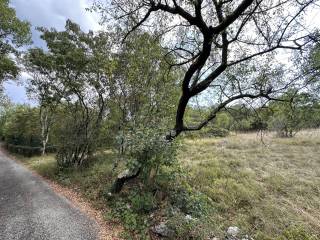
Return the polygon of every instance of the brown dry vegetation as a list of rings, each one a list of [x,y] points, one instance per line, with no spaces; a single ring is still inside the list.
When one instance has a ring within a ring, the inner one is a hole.
[[[216,220],[215,232],[221,232],[229,226],[237,225],[247,233],[256,235],[260,239],[273,239],[280,235],[289,228],[297,227],[315,235],[316,239],[320,239],[320,130],[312,130],[299,133],[295,138],[276,138],[270,133],[262,135],[257,133],[243,134],[234,134],[226,138],[217,139],[209,138],[186,140],[179,157],[184,166],[191,172],[190,184],[211,198],[215,207],[215,215],[210,217]]]
[[[260,240],[274,239],[285,240],[320,239],[320,130],[300,132],[295,138],[277,138],[271,133],[261,135],[256,133],[242,134],[233,134],[225,138],[205,138],[185,139],[179,155],[179,159],[188,174],[187,180],[190,185],[207,195],[212,201],[212,210],[208,216],[211,220],[210,229],[218,236],[223,236],[226,229],[230,226],[238,226],[244,234],[249,234]],[[111,152],[107,152],[101,156],[87,168],[76,171],[70,171],[58,172],[55,160],[53,156],[23,159],[24,163],[42,175],[57,182],[62,185],[73,188],[78,192],[97,209],[101,210],[109,222],[110,216],[103,195],[110,186],[113,176],[112,165],[116,155]],[[284,237],[287,230],[295,237]]]

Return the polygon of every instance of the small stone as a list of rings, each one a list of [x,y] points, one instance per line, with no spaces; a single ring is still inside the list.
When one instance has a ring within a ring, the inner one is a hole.
[[[227,231],[227,235],[234,238],[237,237],[238,233],[239,235],[240,229],[238,227],[234,226],[230,227],[229,227]]]
[[[245,235],[244,238],[240,239],[243,240],[250,240],[249,236],[247,235]]]
[[[255,240],[253,238],[248,236],[249,235],[245,235],[244,238],[240,239],[243,240]]]
[[[121,179],[129,175],[130,173],[129,169],[127,169],[125,170],[118,175],[118,178]]]
[[[220,238],[216,237],[214,233],[210,233],[206,240],[220,240]]]
[[[174,235],[174,231],[168,228],[166,224],[164,222],[160,223],[160,224],[153,227],[152,231],[162,237],[173,237]]]

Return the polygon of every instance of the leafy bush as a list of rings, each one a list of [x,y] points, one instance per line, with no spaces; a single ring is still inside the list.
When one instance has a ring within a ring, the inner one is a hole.
[[[138,235],[140,240],[148,239],[148,234],[149,222],[146,215],[140,213],[140,211],[147,205],[144,205],[143,200],[133,197],[133,201],[135,205],[134,208],[129,200],[131,194],[134,194],[130,192],[128,197],[119,198],[115,199],[109,199],[109,202],[112,208],[112,212],[111,213],[112,217],[120,220],[126,231],[125,239],[131,239],[131,236]]]
[[[138,168],[142,168],[142,176],[144,180],[149,182],[155,178],[161,166],[172,166],[176,161],[176,156],[177,142],[170,142],[165,139],[165,133],[160,127],[156,128],[149,128],[141,127],[131,131],[125,136],[127,149],[126,154],[127,160],[127,167],[131,170]]]
[[[42,147],[35,147],[16,145],[10,144],[6,144],[6,147],[10,152],[19,154],[25,157],[30,157],[34,156],[39,155],[42,153]],[[48,153],[52,153],[56,152],[56,147],[52,146],[48,146],[46,152]]]
[[[131,202],[132,208],[135,212],[140,213],[148,213],[154,209],[156,205],[155,202],[155,200],[152,194],[148,192],[146,193],[138,193],[131,198]]]
[[[19,145],[31,147],[37,147],[41,145],[41,138],[39,122],[38,117],[39,117],[39,113],[37,108],[33,108],[26,105],[18,105],[14,107],[7,110],[4,123],[3,127],[2,125],[3,131],[3,136],[6,143],[14,145]]]
[[[61,107],[58,113],[60,116],[58,117],[64,120],[55,125],[54,134],[56,137],[55,141],[57,142],[57,157],[56,155],[57,162],[60,168],[65,168],[72,167],[81,166],[88,163],[88,160],[92,157],[92,153],[96,151],[96,146],[95,142],[98,135],[98,128],[99,127],[95,126],[96,121],[96,114],[95,110],[91,110],[87,113],[83,107],[76,103],[76,104]],[[84,117],[88,115],[91,117]]]
[[[6,147],[11,153],[16,153],[21,155],[25,157],[31,157],[36,155],[40,155],[41,153],[41,147],[35,147],[23,146],[19,145],[7,144]]]
[[[176,189],[170,194],[170,202],[173,206],[178,208],[179,210],[185,214],[191,215],[194,217],[200,217],[206,214],[210,206],[209,205],[208,197],[207,197],[203,194],[194,191],[189,187],[180,187]]]
[[[230,133],[228,129],[212,127],[207,127],[197,132],[192,132],[184,133],[185,136],[192,139],[201,138],[218,137],[227,137]]]
[[[218,137],[225,137],[229,135],[229,130],[222,128],[211,128],[211,129],[207,131],[207,135],[209,136]]]

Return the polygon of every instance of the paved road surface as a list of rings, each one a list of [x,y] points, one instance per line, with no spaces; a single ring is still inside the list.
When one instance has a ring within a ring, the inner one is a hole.
[[[54,193],[48,185],[40,178],[34,175],[28,170],[7,157],[0,150],[0,240],[96,240],[98,229],[95,223],[78,210],[72,206],[68,200]]]

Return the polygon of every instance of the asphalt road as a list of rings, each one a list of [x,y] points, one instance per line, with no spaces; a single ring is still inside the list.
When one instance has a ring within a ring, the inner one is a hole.
[[[54,193],[48,184],[38,177],[34,175],[24,167],[10,159],[0,151],[0,240],[96,240],[97,236],[98,228],[96,224],[72,205],[67,199]]]

